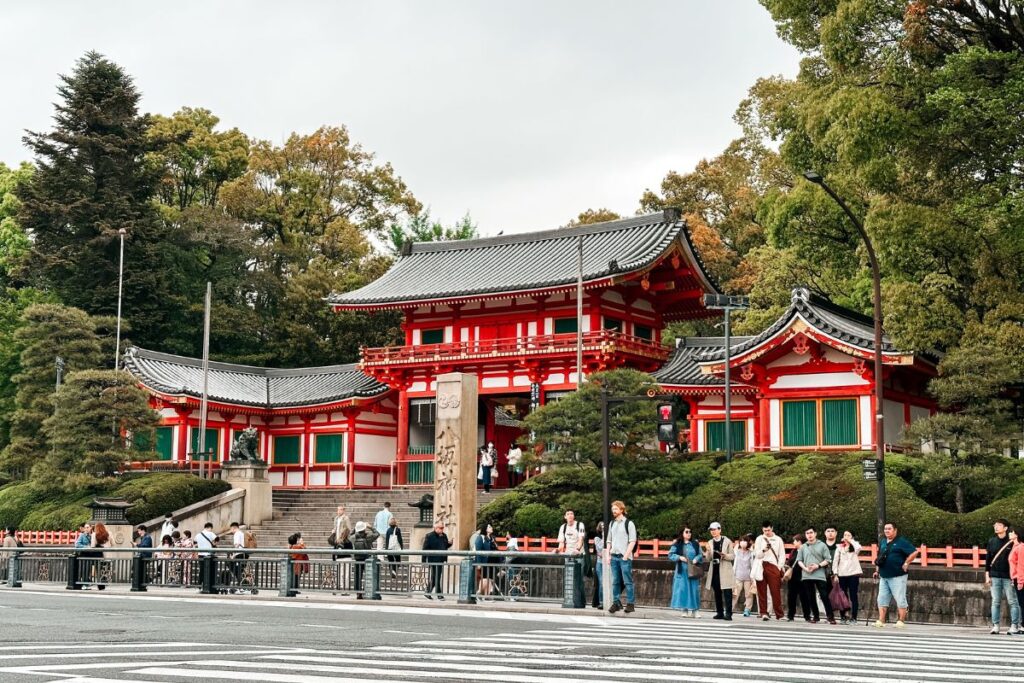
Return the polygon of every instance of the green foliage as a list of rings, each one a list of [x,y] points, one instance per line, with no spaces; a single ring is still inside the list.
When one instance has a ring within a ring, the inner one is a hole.
[[[429,209],[425,209],[409,218],[404,225],[392,224],[388,231],[391,252],[398,255],[407,242],[427,242],[450,241],[479,238],[478,228],[468,213],[456,223],[446,227],[440,222],[431,219]]]
[[[543,445],[543,460],[550,463],[600,464],[601,456],[600,446],[601,438],[600,393],[604,386],[612,396],[642,395],[649,389],[657,389],[649,374],[631,370],[615,370],[590,375],[580,389],[531,413],[525,420],[526,430],[535,433],[537,442]],[[632,401],[612,407],[610,414],[610,441],[618,445],[616,450],[633,457],[652,445],[656,429],[656,417],[653,403],[646,401]]]
[[[90,489],[57,495],[41,493],[29,483],[11,484],[0,489],[0,526],[12,525],[25,530],[71,530],[89,519],[89,511],[83,506],[97,496],[123,498],[135,504],[128,512],[129,522],[136,524],[158,517],[169,511],[179,509],[218,494],[230,488],[227,483],[216,479],[203,479],[190,475],[166,473],[155,473],[96,485]]]
[[[574,227],[582,225],[587,225],[617,220],[623,217],[619,214],[606,208],[599,208],[597,209],[588,209],[581,212],[574,218],[567,223],[564,227]]]
[[[860,463],[863,453],[761,453],[736,457],[730,464],[705,454],[689,460],[654,460],[644,463],[620,463],[611,472],[612,496],[624,500],[643,538],[672,538],[686,524],[702,537],[711,521],[720,521],[730,537],[758,531],[764,518],[772,520],[779,534],[797,533],[812,525],[835,523],[869,544],[875,540],[875,484],[862,479]],[[1024,489],[1019,484],[1024,464],[1003,458],[989,460],[988,480],[967,488],[967,513],[955,514],[949,490],[930,480],[934,461],[925,455],[890,455],[887,464],[887,513],[913,541],[930,545],[974,545],[987,539],[993,517],[1024,519]],[[500,530],[537,535],[555,535],[564,509],[572,507],[589,527],[600,518],[600,472],[595,468],[561,467],[534,478],[481,509],[480,516]],[[919,486],[928,500],[914,492]]]

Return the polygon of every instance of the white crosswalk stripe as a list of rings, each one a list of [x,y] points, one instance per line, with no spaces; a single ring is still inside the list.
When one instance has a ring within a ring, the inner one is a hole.
[[[1022,680],[1017,662],[1024,656],[1024,638],[942,633],[867,629],[863,627],[797,626],[777,624],[723,624],[703,622],[612,619],[604,623],[555,625],[523,632],[511,631],[453,639],[431,637],[395,645],[366,647],[308,648],[240,647],[221,644],[172,643],[47,645],[36,644],[0,646],[0,681],[6,673],[32,674],[42,681],[62,681],[66,683],[229,681],[263,680],[272,683],[316,683],[376,680],[406,683],[449,681],[477,681],[523,683],[597,683],[619,681],[666,681],[728,683],[739,681],[788,682],[888,683],[892,681],[1006,683]]]

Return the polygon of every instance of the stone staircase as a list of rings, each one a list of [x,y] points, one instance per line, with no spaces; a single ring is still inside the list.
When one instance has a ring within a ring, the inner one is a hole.
[[[273,518],[251,528],[261,548],[287,547],[287,538],[297,531],[302,533],[305,544],[310,547],[325,547],[332,528],[337,506],[344,504],[353,526],[360,521],[365,521],[369,526],[385,501],[391,503],[391,511],[397,518],[406,540],[410,537],[412,529],[419,520],[419,509],[408,505],[417,502],[431,489],[396,489],[388,491],[366,490],[299,490],[283,489],[273,491]],[[478,509],[506,491],[493,491],[487,494],[480,490],[477,496]]]

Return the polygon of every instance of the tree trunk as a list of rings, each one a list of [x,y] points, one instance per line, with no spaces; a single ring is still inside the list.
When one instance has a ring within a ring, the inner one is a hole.
[[[962,514],[964,513],[964,491],[963,484],[958,481],[955,486],[955,504],[957,513]]]

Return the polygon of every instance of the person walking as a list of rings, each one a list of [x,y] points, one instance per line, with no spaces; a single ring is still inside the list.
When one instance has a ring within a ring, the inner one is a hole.
[[[908,608],[907,591],[908,572],[909,567],[920,552],[909,540],[900,535],[894,523],[888,522],[883,526],[883,537],[879,545],[879,554],[875,561],[876,567],[873,577],[879,579],[877,603],[880,611],[874,627],[883,628],[886,623],[887,613],[891,603],[895,600],[898,611],[897,628],[904,628]]]
[[[610,555],[610,569],[612,573],[612,603],[608,612],[614,613],[624,609],[620,600],[623,589],[625,589],[626,597],[625,613],[635,612],[635,593],[632,570],[632,563],[637,541],[635,524],[626,517],[626,505],[618,500],[611,503],[611,511],[613,518],[609,526],[607,542]]]
[[[231,593],[240,592],[241,577],[244,564],[249,555],[244,552],[245,546],[245,535],[238,522],[231,522],[230,526],[230,530],[232,537],[232,548],[236,551],[231,554],[231,573],[234,578],[236,587],[230,590]]]
[[[353,551],[368,551],[373,550],[376,544],[378,548],[382,545],[380,535],[374,527],[369,527],[364,521],[356,522],[355,531],[352,537]],[[354,590],[359,600],[365,599],[365,588],[363,582],[365,566],[369,554],[356,552],[354,556]]]
[[[861,544],[855,540],[851,531],[845,530],[842,539],[838,544],[838,548],[834,556],[834,573],[842,590],[850,601],[850,609],[842,611],[840,615],[841,624],[853,624],[857,622],[859,602],[859,583],[863,570],[859,560],[859,553],[861,549]]]
[[[292,573],[290,579],[292,592],[293,591],[295,595],[299,593],[298,589],[300,585],[301,577],[310,571],[309,555],[301,551],[306,548],[300,532],[296,532],[287,539],[291,551],[290,555],[292,562]]]
[[[384,549],[384,538],[388,530],[393,514],[390,509],[391,507],[391,502],[385,502],[383,508],[375,514],[373,528],[377,533],[376,537],[377,549]]]
[[[480,453],[480,478],[485,492],[489,493],[492,485],[492,473],[496,457],[496,451],[493,442],[488,442],[486,447],[481,448]]]
[[[743,599],[743,617],[751,616],[756,589],[755,582],[751,576],[753,565],[753,539],[749,534],[739,539],[735,546],[734,553],[734,570],[735,582],[734,586],[735,602],[734,610],[739,608],[741,596]]]
[[[521,462],[523,454],[521,449],[518,444],[513,442],[511,445],[507,454],[507,467],[510,488],[517,485],[521,482],[522,471]]]
[[[488,555],[475,555],[474,560],[475,570],[478,581],[477,593],[483,602],[490,597],[494,590],[494,580],[496,572],[494,565],[500,558]],[[498,549],[494,538],[492,525],[482,521],[475,539],[474,549],[478,552],[496,552]]]
[[[716,605],[716,613],[714,619],[731,621],[733,592],[732,587],[735,583],[734,564],[734,550],[732,540],[722,534],[720,522],[712,522],[709,527],[711,538],[706,547],[705,554],[705,561],[709,569],[706,576],[705,587],[713,591]]]
[[[831,564],[831,553],[825,544],[817,538],[817,533],[813,527],[809,527],[804,534],[806,541],[800,549],[797,555],[797,562],[802,570],[802,588],[806,593],[812,614],[811,623],[818,623],[820,619],[820,614],[816,596],[819,596],[824,607],[828,623],[835,625],[834,613],[828,593],[829,587],[826,570]]]
[[[772,609],[777,620],[783,619],[783,607],[781,595],[782,577],[786,569],[786,558],[784,544],[781,538],[774,533],[773,525],[768,519],[762,522],[762,534],[755,539],[753,552],[752,577],[756,580],[759,612],[762,621],[769,621],[768,600],[770,594]]]
[[[988,541],[986,548],[985,583],[990,589],[991,605],[992,634],[1000,634],[1001,604],[1004,595],[1009,608],[1011,625],[1007,635],[1017,635],[1020,631],[1021,613],[1010,572],[1009,555],[1014,543],[1008,536],[1009,522],[1001,518],[992,523],[995,535]]]
[[[432,554],[422,556],[423,563],[429,566],[429,582],[425,595],[427,599],[432,599],[432,593],[436,590],[438,600],[444,600],[442,582],[445,563],[447,562],[447,555],[441,554]],[[422,548],[425,551],[446,551],[451,548],[453,542],[449,539],[444,531],[445,525],[441,520],[435,520],[432,531],[425,536]]]
[[[603,521],[599,521],[594,526],[593,546],[595,557],[594,587],[592,603],[592,607],[599,609],[603,609],[603,595],[602,597],[604,565],[603,559],[604,555],[604,525]]]
[[[805,540],[802,534],[792,536],[792,543],[793,547],[786,559],[787,569],[782,580],[787,581],[787,621],[794,621],[797,602],[799,601],[805,621],[811,622],[810,608],[807,597],[803,589],[802,570],[797,560],[798,553]]]
[[[697,618],[700,607],[702,569],[704,565],[704,557],[698,541],[694,537],[690,527],[683,527],[669,550],[669,560],[675,563],[675,567],[670,608],[683,611],[684,616]]]
[[[1024,543],[1021,542],[1017,530],[1012,527],[1007,530],[1007,534],[1013,543],[1013,547],[1010,551],[1009,564],[1011,580],[1017,594],[1018,604],[1024,613]]]
[[[404,549],[404,544],[401,530],[396,517],[392,517],[389,523],[389,527],[385,536],[385,548],[389,551],[399,551]],[[400,555],[387,555],[390,574],[393,578],[397,577],[397,568],[401,563],[402,559]]]

